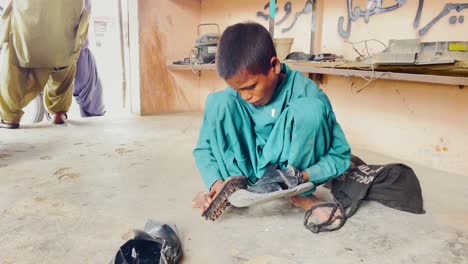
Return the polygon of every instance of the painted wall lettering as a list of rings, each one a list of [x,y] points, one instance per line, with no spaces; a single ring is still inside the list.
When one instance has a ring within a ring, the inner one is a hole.
[[[282,28],[282,32],[284,33],[289,31],[294,27],[298,20],[301,16],[310,13],[312,13],[313,9],[313,4],[312,0],[308,0],[306,1],[305,2],[305,6],[302,10],[297,12],[294,16],[294,18],[290,25],[288,27]],[[291,14],[292,14],[292,10],[293,6],[291,1],[287,1],[284,5],[283,8],[284,14],[280,19],[275,22],[275,25],[279,26],[280,25],[287,21]],[[263,11],[258,11],[256,15],[260,18],[267,20],[269,19],[269,13],[265,11],[269,10],[269,2],[264,6]],[[278,13],[280,9],[276,8],[276,13]]]
[[[269,10],[270,2],[268,1],[265,5],[263,9],[264,11],[258,11],[256,15],[258,15],[256,16],[264,19],[267,20],[269,19],[269,12],[268,10]],[[277,9],[276,7],[276,14],[279,10],[278,7]],[[277,1],[275,1],[276,3],[277,5]],[[268,12],[263,12],[266,11],[268,11]]]
[[[283,33],[290,31],[295,25],[299,17],[306,14],[311,13],[312,13],[313,9],[313,4],[311,0],[307,0],[305,6],[303,10],[296,13],[293,21],[289,27],[281,29]]]
[[[365,23],[369,22],[371,16],[376,14],[388,12],[401,8],[406,2],[406,0],[394,0],[396,4],[384,7],[384,0],[368,0],[365,10],[357,6],[353,8],[353,0],[347,0],[347,9],[348,15],[346,27],[344,27],[345,17],[341,16],[338,21],[338,33],[343,38],[348,38],[350,35],[352,22],[356,21],[360,17],[364,18]],[[433,26],[446,16],[455,12],[459,13],[468,8],[468,3],[447,3],[441,12],[426,25],[417,31],[420,36],[425,35]],[[413,28],[417,30],[420,26],[420,22],[424,6],[424,0],[419,0],[418,7],[413,24]],[[463,24],[465,19],[463,15],[457,15],[451,15],[448,21],[451,24]]]
[[[377,14],[388,12],[395,10],[403,6],[406,2],[406,0],[395,0],[396,4],[387,7],[383,7],[383,0],[369,0],[364,10],[357,6],[353,8],[353,0],[348,0],[347,2],[348,16],[346,29],[343,28],[343,26],[345,19],[343,16],[340,17],[338,23],[338,31],[341,37],[346,38],[350,36],[352,22],[356,21],[360,17],[364,18],[365,23],[368,23],[371,16]]]
[[[454,11],[458,12],[458,13],[465,9],[468,9],[468,3],[459,4],[447,3],[444,7],[442,11],[440,13],[418,32],[420,36],[422,36],[426,34],[433,26],[443,18]],[[457,18],[457,16],[453,16],[449,18],[449,22],[452,24],[459,22],[460,24],[464,23],[464,17],[465,16],[461,15]]]

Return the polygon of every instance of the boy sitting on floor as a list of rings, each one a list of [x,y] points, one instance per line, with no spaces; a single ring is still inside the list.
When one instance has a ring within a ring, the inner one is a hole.
[[[211,94],[207,98],[202,127],[197,145],[193,152],[197,166],[209,192],[194,198],[193,207],[200,208],[204,214],[216,199],[228,199],[218,195],[224,188],[236,190],[227,184],[229,178],[244,178],[235,176],[244,175],[250,185],[254,184],[265,175],[267,168],[274,164],[280,169],[295,168],[298,178],[296,183],[311,182],[316,186],[326,183],[330,179],[337,177],[347,170],[350,165],[351,151],[326,94],[311,80],[299,72],[292,70],[278,59],[272,39],[268,31],[261,25],[254,23],[240,23],[227,28],[223,34],[218,45],[217,64],[218,74],[230,85],[225,90]],[[291,198],[292,202],[306,210],[323,202],[313,195],[315,188],[309,192]],[[329,219],[330,210],[324,208],[314,211],[315,216],[321,219]],[[226,206],[228,202],[220,201]]]

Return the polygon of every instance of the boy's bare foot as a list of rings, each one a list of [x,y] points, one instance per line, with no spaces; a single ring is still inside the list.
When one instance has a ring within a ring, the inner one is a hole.
[[[297,206],[302,208],[307,211],[313,206],[326,203],[313,195],[308,196],[295,196],[291,197],[291,202]],[[329,207],[320,207],[313,210],[312,215],[320,221],[318,222],[325,222],[329,219],[333,209]],[[339,225],[343,221],[339,218],[341,215],[341,211],[337,210],[334,215],[331,224],[335,225]]]

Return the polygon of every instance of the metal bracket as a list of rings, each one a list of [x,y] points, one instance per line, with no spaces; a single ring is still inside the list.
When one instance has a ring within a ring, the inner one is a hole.
[[[311,79],[318,84],[323,84],[324,75],[323,74],[315,73],[309,73],[309,78]]]

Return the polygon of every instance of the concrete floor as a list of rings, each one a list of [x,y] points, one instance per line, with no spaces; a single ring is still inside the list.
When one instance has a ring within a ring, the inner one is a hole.
[[[0,264],[35,263],[108,263],[122,243],[131,237],[132,228],[142,228],[148,218],[177,224],[184,247],[185,263],[434,263],[468,263],[468,175],[451,175],[409,163],[419,176],[422,184],[427,215],[414,215],[393,210],[372,202],[364,204],[355,216],[338,232],[313,235],[302,226],[303,212],[285,200],[246,209],[229,209],[218,222],[206,222],[191,205],[192,196],[204,188],[190,153],[195,143],[201,119],[199,115],[184,114],[179,115],[152,117],[127,117],[113,120],[104,118],[71,121],[67,126],[53,127],[45,123],[15,131],[0,130]],[[353,151],[369,163],[391,163],[399,160],[364,151]],[[321,188],[318,193],[322,198],[328,195]]]

